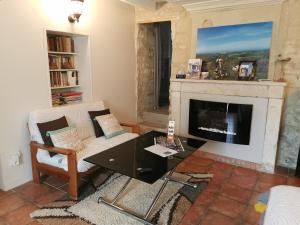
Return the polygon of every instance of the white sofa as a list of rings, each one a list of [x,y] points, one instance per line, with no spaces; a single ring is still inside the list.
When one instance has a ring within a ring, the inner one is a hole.
[[[291,186],[284,185],[276,186],[271,188],[270,195],[265,214],[264,221],[263,225],[300,225],[300,188]]]
[[[71,167],[73,165],[68,161],[72,160],[72,155],[74,156],[76,163],[76,174],[81,173],[87,173],[94,165],[83,160],[90,156],[103,151],[134,138],[139,135],[135,133],[125,133],[109,139],[104,137],[95,138],[92,122],[87,111],[96,111],[105,109],[104,103],[100,100],[99,102],[87,103],[59,107],[34,111],[30,113],[28,125],[30,130],[32,155],[33,175],[35,182],[39,183],[39,173],[43,171],[49,172],[48,168],[55,171],[56,175],[59,171],[59,177],[64,175],[70,178],[74,172]],[[49,148],[49,146],[45,146],[37,125],[37,123],[41,123],[57,119],[65,115],[69,125],[75,125],[77,128],[79,136],[85,145],[84,150],[74,155],[72,151],[66,151],[54,148]],[[56,153],[59,152],[60,154],[50,157],[49,150]],[[77,199],[77,192],[70,196]],[[77,177],[75,182],[77,185]]]

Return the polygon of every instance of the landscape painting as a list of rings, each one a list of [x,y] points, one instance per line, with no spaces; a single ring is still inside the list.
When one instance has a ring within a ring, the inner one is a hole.
[[[198,29],[197,36],[197,58],[201,58],[203,60],[202,71],[208,71],[212,80],[214,77],[214,71],[216,67],[216,60],[220,58],[224,60],[224,68],[227,75],[225,79],[233,80],[237,79],[237,75],[233,68],[239,65],[241,61],[256,61],[256,75],[255,79],[266,79],[268,76],[269,59],[272,33],[272,22],[261,22],[263,23],[258,23],[235,25],[215,27],[203,28]]]

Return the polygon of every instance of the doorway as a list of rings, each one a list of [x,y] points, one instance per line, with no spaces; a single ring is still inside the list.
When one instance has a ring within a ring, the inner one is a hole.
[[[157,124],[166,125],[168,120],[169,108],[169,92],[171,72],[172,54],[171,21],[166,21],[164,22],[157,22],[153,23],[139,24],[137,40],[137,60],[138,82],[138,113],[140,121],[153,123]]]

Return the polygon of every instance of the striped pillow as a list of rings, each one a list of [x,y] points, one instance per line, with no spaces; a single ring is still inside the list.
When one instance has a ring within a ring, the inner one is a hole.
[[[77,152],[82,150],[84,149],[84,145],[80,139],[76,128],[75,126],[68,126],[68,127],[53,131],[49,131],[48,130],[47,135],[49,135],[52,141],[54,146],[57,147],[71,149]]]

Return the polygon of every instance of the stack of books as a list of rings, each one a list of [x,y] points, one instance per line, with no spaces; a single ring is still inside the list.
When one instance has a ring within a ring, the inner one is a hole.
[[[82,101],[82,92],[69,91],[67,92],[52,93],[52,104],[53,106],[57,106],[67,104],[78,103]]]
[[[74,52],[74,41],[71,37],[67,36],[60,36],[52,35],[48,35],[47,37],[48,47],[48,51],[65,52]]]
[[[82,92],[65,92],[63,93],[62,94],[62,95],[66,104],[74,103],[78,103],[81,102],[82,98]]]

